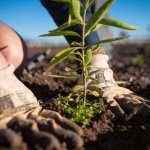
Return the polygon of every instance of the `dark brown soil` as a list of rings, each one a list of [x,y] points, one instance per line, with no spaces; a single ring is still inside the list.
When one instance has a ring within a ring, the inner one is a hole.
[[[123,122],[115,118],[115,114],[108,109],[106,109],[102,114],[93,119],[91,125],[84,129],[84,139],[85,143],[84,145],[84,149],[89,150],[150,150],[150,118],[144,118],[140,116],[135,116],[127,122]],[[136,47],[136,45],[118,45],[114,46],[113,55],[111,62],[112,67],[114,71],[114,76],[117,81],[126,81],[121,86],[127,87],[138,94],[150,100],[150,67],[149,69],[150,61],[149,63],[150,58],[145,51],[145,46]],[[49,73],[56,74],[63,74],[65,66],[72,64],[72,68],[76,68],[77,64],[70,60],[64,61],[58,65],[55,66],[52,70],[48,70],[47,65],[49,60],[45,59],[44,61],[36,63],[36,67],[29,71],[24,71],[21,79],[27,87],[29,87],[40,101],[40,103],[44,108],[57,111],[61,113],[61,109],[56,100],[58,93],[65,95],[70,92],[73,86],[77,82],[76,79],[56,79],[48,77],[43,74],[45,71]],[[137,52],[141,52],[144,57],[145,63],[142,65],[135,65],[132,60],[136,56]],[[125,51],[126,48],[129,51]],[[130,50],[130,49],[132,49],[132,54]]]
[[[150,44],[127,44],[127,43],[123,45],[115,45],[113,50],[112,53],[113,56],[111,60],[111,64],[114,72],[114,76],[117,81],[126,81],[127,84],[121,85],[128,88],[135,92],[141,96],[145,98],[146,98],[150,99],[150,66]],[[142,55],[144,59],[144,63],[140,65],[134,63],[134,59],[138,56],[136,55]]]

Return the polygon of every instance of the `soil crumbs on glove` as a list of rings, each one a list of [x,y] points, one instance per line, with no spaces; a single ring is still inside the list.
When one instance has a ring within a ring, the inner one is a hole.
[[[85,144],[83,149],[88,150],[150,150],[150,118],[143,118],[139,116],[135,116],[127,122],[122,122],[116,119],[114,114],[107,108],[101,115],[96,118],[94,118],[92,122],[90,127],[84,128],[84,138]],[[65,94],[70,92],[74,84],[76,84],[76,79],[56,79],[47,77],[42,74],[47,70],[47,65],[48,61],[41,61],[43,62],[38,62],[35,68],[29,71],[23,73],[22,80],[28,88],[30,88],[38,99],[39,99],[41,104],[44,108],[60,112],[61,114],[61,109],[58,104],[56,100],[58,93]],[[116,50],[117,51],[113,51],[113,55],[114,59],[111,60],[112,67],[114,71],[114,75],[116,80],[125,81],[128,84],[122,84],[123,87],[127,87],[138,94],[146,98],[150,99],[150,84],[147,84],[150,80],[149,78],[150,70],[148,66],[149,62],[147,64],[139,65],[132,64],[132,59],[136,54],[131,55],[132,57],[130,59],[130,53],[124,54],[118,52],[121,48],[121,52],[124,52],[126,50],[122,50],[122,46],[118,46]],[[64,69],[67,65],[72,63],[69,59],[61,63],[48,72],[54,74],[64,74]],[[71,68],[77,67],[74,63]],[[121,55],[122,56],[129,59],[122,59]],[[131,60],[131,64],[129,64],[129,60]],[[121,58],[121,61],[118,59]],[[128,64],[125,63],[128,62]]]

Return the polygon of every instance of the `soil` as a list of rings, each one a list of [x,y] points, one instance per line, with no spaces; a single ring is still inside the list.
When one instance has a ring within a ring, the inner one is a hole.
[[[83,136],[85,142],[84,147],[85,150],[146,150],[150,150],[150,118],[145,118],[141,116],[135,116],[128,121],[124,122],[116,118],[114,113],[109,109],[107,109],[94,119],[93,119],[89,127],[84,128],[84,138]],[[114,76],[117,81],[124,81],[120,86],[126,87],[130,89],[139,95],[145,98],[150,99],[150,67],[149,69],[150,61],[149,63],[150,58],[144,50],[145,46],[129,45],[114,45],[114,49],[112,54],[111,65],[114,72]],[[46,67],[50,58],[48,58],[40,62],[36,62],[36,67],[31,70],[27,70],[23,72],[23,76],[21,78],[25,85],[32,90],[36,97],[40,100],[40,104],[46,109],[57,111],[61,113],[61,109],[58,105],[56,99],[59,92],[65,95],[71,91],[72,87],[78,81],[75,79],[56,79],[48,77],[42,73],[62,74],[64,73],[64,69],[68,64],[72,64],[72,68],[76,68],[76,64],[72,60],[68,60],[64,61],[50,70]],[[137,65],[133,64],[133,59],[136,55],[139,51],[144,57],[145,63],[141,65]],[[128,47],[128,51],[124,50]],[[132,54],[130,49],[133,49]]]

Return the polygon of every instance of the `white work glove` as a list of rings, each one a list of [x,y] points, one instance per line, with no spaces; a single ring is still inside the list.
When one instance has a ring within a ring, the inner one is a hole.
[[[17,79],[14,74],[14,65],[10,64],[8,67],[0,70],[0,120],[4,118],[6,118],[11,115],[12,116],[19,113],[23,113],[33,109],[34,107],[35,109],[38,105],[38,103],[36,98],[33,94],[28,88],[24,86],[24,84]]]
[[[6,147],[11,149],[17,149],[19,147],[23,148],[22,142],[18,143],[18,139],[23,139],[17,136],[22,135],[24,140],[31,149],[34,149],[36,145],[41,149],[53,149],[60,150],[62,147],[70,149],[74,149],[82,147],[83,143],[82,135],[83,137],[83,130],[77,125],[71,121],[63,117],[59,113],[49,110],[42,110],[38,103],[36,98],[30,90],[21,82],[15,77],[14,73],[14,67],[11,63],[7,68],[0,70],[0,136],[4,139],[0,143],[0,149],[5,149]],[[8,143],[5,148],[3,143]]]
[[[95,79],[94,81],[90,81],[91,83],[89,84],[97,84],[99,87],[99,89],[97,89],[100,93],[106,104],[107,103],[109,107],[110,105],[111,110],[119,117],[128,119],[132,116],[136,114],[150,116],[150,106],[149,107],[148,103],[150,104],[150,101],[144,99],[138,96],[128,89],[121,87],[118,86],[115,81],[113,77],[113,73],[108,64],[108,56],[103,54],[94,54],[92,60],[91,64],[93,67],[90,71],[90,75],[92,75]],[[131,114],[127,117],[126,113],[127,113]]]

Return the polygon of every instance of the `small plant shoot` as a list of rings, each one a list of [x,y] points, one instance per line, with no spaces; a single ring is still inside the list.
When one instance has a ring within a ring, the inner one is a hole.
[[[84,126],[89,125],[89,118],[93,117],[97,114],[101,112],[101,110],[105,108],[103,104],[99,104],[90,102],[88,98],[90,94],[91,95],[99,98],[99,93],[93,90],[89,90],[91,86],[99,88],[97,85],[91,85],[87,80],[94,80],[89,73],[90,68],[92,67],[90,63],[92,58],[92,54],[101,47],[101,44],[115,41],[120,40],[127,38],[127,36],[119,37],[97,41],[88,45],[85,45],[85,38],[93,32],[100,28],[104,25],[116,27],[125,29],[130,30],[135,30],[138,28],[122,21],[117,20],[113,19],[105,18],[105,16],[112,4],[113,4],[114,0],[109,0],[102,5],[90,18],[88,21],[86,18],[87,8],[91,5],[94,0],[84,0],[84,4],[79,0],[51,0],[60,3],[68,3],[69,7],[68,16],[68,21],[63,24],[56,29],[53,30],[46,34],[40,35],[43,36],[72,36],[80,38],[80,42],[75,41],[71,43],[71,47],[62,50],[58,53],[56,55],[49,63],[49,67],[52,67],[67,58],[74,59],[79,62],[80,66],[76,70],[82,69],[82,73],[79,75],[50,75],[50,77],[63,78],[76,78],[80,80],[79,84],[74,86],[72,92],[66,97],[59,95],[58,99],[59,103],[63,106],[64,113],[70,115],[72,120]],[[69,29],[72,26],[74,26],[78,24],[82,25],[82,35],[76,32]],[[66,72],[73,72],[73,70],[66,65]],[[71,104],[73,100],[73,106]],[[82,9],[82,13],[80,12]]]

